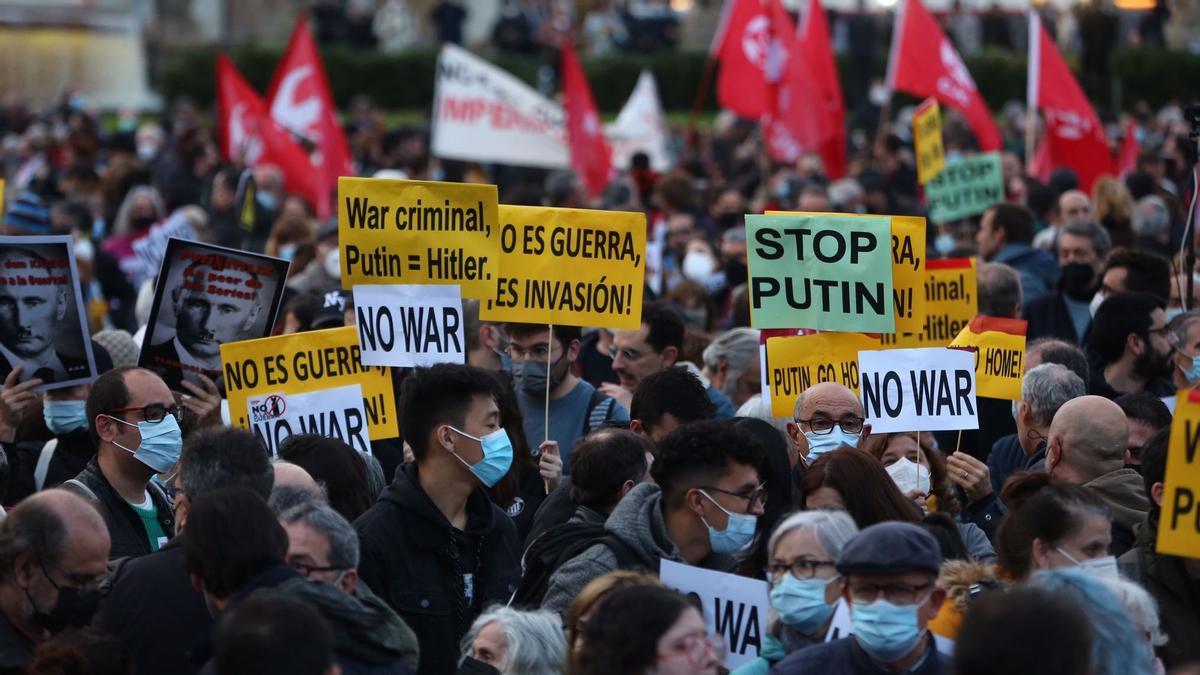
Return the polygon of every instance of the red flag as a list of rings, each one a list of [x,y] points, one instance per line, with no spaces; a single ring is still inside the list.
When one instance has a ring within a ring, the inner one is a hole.
[[[717,83],[717,98],[720,105],[747,119],[760,119],[767,111],[769,100],[768,84],[766,75],[768,55],[772,47],[770,20],[761,0],[729,0],[726,5],[727,9],[710,49],[710,56],[721,63]]]
[[[1140,154],[1140,146],[1136,136],[1136,125],[1132,119],[1127,119],[1124,128],[1124,134],[1119,150],[1115,168],[1119,176],[1123,179],[1137,168],[1137,161]]]
[[[801,58],[807,63],[812,78],[813,90],[823,104],[822,111],[825,117],[823,128],[824,132],[816,148],[822,159],[829,179],[839,179],[847,173],[847,147],[845,123],[845,107],[836,64],[831,43],[827,17],[820,0],[809,0],[800,31]]]
[[[964,115],[981,149],[988,151],[1001,149],[1001,137],[996,125],[971,76],[957,52],[920,0],[904,0],[897,5],[886,83],[892,91],[901,91],[920,98],[934,97],[944,106],[958,110]]]
[[[267,96],[271,118],[290,132],[313,143],[319,151],[312,160],[321,178],[323,198],[316,205],[319,217],[326,218],[332,213],[331,195],[335,192],[338,175],[353,175],[350,154],[344,132],[340,124],[323,63],[309,29],[306,14],[300,14],[284,55],[275,72]]]
[[[779,0],[767,0],[770,23],[770,51],[768,55],[768,108],[761,121],[767,150],[773,160],[784,162],[795,162],[804,152],[818,152],[827,141],[839,133],[840,118],[835,120],[829,113],[827,107],[812,100],[814,94],[824,97],[812,68],[795,31],[794,24]]]
[[[225,158],[252,167],[269,164],[279,167],[284,176],[286,189],[305,198],[314,204],[318,203],[321,186],[308,156],[292,139],[286,130],[279,126],[268,116],[265,103],[243,78],[226,55],[219,53],[216,66],[218,97],[218,128],[221,151]]]
[[[1040,23],[1040,18],[1036,12],[1030,12],[1028,92],[1029,107],[1034,110],[1042,110],[1044,116],[1046,152],[1052,169],[1062,166],[1070,167],[1078,176],[1081,189],[1090,192],[1095,181],[1104,174],[1114,174],[1113,161],[1104,130],[1093,108]]]
[[[573,46],[569,40],[564,42],[562,49],[562,72],[567,131],[572,167],[584,181],[592,197],[599,196],[607,184],[611,168],[610,152],[592,93],[585,74],[574,52]]]

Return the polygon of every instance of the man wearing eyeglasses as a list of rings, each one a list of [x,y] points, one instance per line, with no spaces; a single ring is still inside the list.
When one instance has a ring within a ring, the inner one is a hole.
[[[24,672],[31,660],[34,647],[65,628],[88,626],[99,602],[99,582],[106,572],[110,541],[102,519],[92,506],[75,495],[59,489],[52,489],[28,497],[11,510],[0,527],[0,637],[0,673]]]
[[[123,367],[104,373],[94,382],[85,405],[90,432],[97,446],[97,455],[78,476],[63,485],[96,502],[107,524],[112,541],[112,558],[135,557],[156,551],[168,542],[175,532],[171,503],[163,489],[151,480],[155,474],[165,474],[174,468],[182,450],[182,434],[179,425],[183,413],[163,379],[151,371],[136,367]]]
[[[1160,397],[1174,394],[1175,390],[1168,378],[1172,370],[1171,354],[1172,346],[1166,334],[1167,320],[1164,312],[1165,300],[1149,292],[1122,292],[1107,297],[1096,312],[1092,325],[1090,340],[1091,351],[1099,358],[1099,363],[1092,363],[1093,370],[1089,383],[1089,393],[1114,399],[1122,394],[1146,391]]]
[[[842,446],[857,447],[862,438],[869,436],[872,425],[865,422],[863,406],[853,391],[842,385],[834,382],[823,382],[815,385],[801,393],[796,402],[794,418],[787,426],[788,435],[806,463],[810,464],[819,457]]]
[[[848,637],[794,652],[777,664],[771,672],[775,675],[872,675],[886,673],[905,673],[909,675],[937,675],[950,672],[950,659],[938,651],[932,634],[926,626],[936,615],[947,594],[935,584],[942,560],[938,543],[931,534],[914,524],[889,520],[864,529],[848,542],[835,563],[844,580],[842,597],[849,605],[853,634]]]
[[[581,332],[579,327],[555,326],[552,332],[547,325],[510,323],[505,326],[508,338],[507,353],[511,367],[513,388],[523,415],[524,429],[531,446],[540,446],[544,440],[556,441],[561,455],[563,475],[569,474],[571,451],[578,439],[611,420],[628,421],[629,412],[614,399],[574,375],[571,369],[580,352]],[[549,430],[545,428],[547,406],[549,414]]]

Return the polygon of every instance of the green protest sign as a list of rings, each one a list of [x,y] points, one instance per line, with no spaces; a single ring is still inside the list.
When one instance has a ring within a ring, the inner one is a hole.
[[[746,220],[752,325],[758,328],[805,328],[847,332],[892,333],[895,328],[891,251],[891,219],[883,216],[849,219],[834,217],[799,215],[747,215]]]
[[[1004,199],[1004,187],[999,153],[988,153],[947,163],[942,171],[925,185],[930,220],[937,225],[972,215],[980,214]]]

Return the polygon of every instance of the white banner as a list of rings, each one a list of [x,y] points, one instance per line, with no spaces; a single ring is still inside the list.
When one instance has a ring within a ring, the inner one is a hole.
[[[369,366],[411,367],[448,363],[464,364],[465,360],[465,340],[460,287],[456,285],[356,285],[353,289],[360,348],[360,363]]]
[[[872,431],[881,433],[978,429],[975,388],[975,355],[971,351],[946,348],[917,348],[859,352],[860,385],[866,420],[872,425]]]
[[[431,140],[431,150],[434,155],[444,158],[556,169],[569,168],[569,153],[565,131],[564,110],[509,73],[457,46],[444,45],[437,61]]]
[[[272,455],[276,456],[283,441],[291,435],[312,434],[340,439],[361,453],[370,452],[366,413],[364,409],[361,385],[357,384],[299,394],[272,393],[249,397],[247,405],[251,429]]]
[[[660,579],[664,585],[699,599],[706,624],[710,633],[723,636],[728,650],[724,666],[732,670],[758,657],[767,625],[769,602],[767,582],[682,564],[663,559],[660,563]]]
[[[191,223],[181,210],[176,210],[162,222],[151,227],[148,234],[141,239],[134,242],[132,247],[143,269],[143,274],[148,278],[153,278],[158,274],[166,251],[168,240],[172,238],[195,240],[197,236]]]
[[[664,115],[654,76],[649,70],[643,70],[631,95],[613,123],[606,125],[606,135],[610,143],[612,166],[628,170],[633,153],[644,152],[649,156],[651,166],[655,171],[664,172],[670,169],[672,164]]]

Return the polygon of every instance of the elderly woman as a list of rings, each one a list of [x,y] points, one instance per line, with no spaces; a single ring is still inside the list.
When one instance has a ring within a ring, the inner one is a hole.
[[[794,513],[783,520],[773,532],[768,544],[769,558],[768,571],[772,617],[758,658],[734,671],[735,675],[762,675],[790,653],[823,642],[841,589],[834,563],[845,545],[858,531],[853,519],[844,511],[817,510]]]
[[[499,606],[494,606],[480,615],[463,638],[461,649],[463,655],[460,666],[471,660],[493,667],[503,675],[557,675],[562,672],[565,655],[565,640],[560,619],[549,611],[521,611]]]

